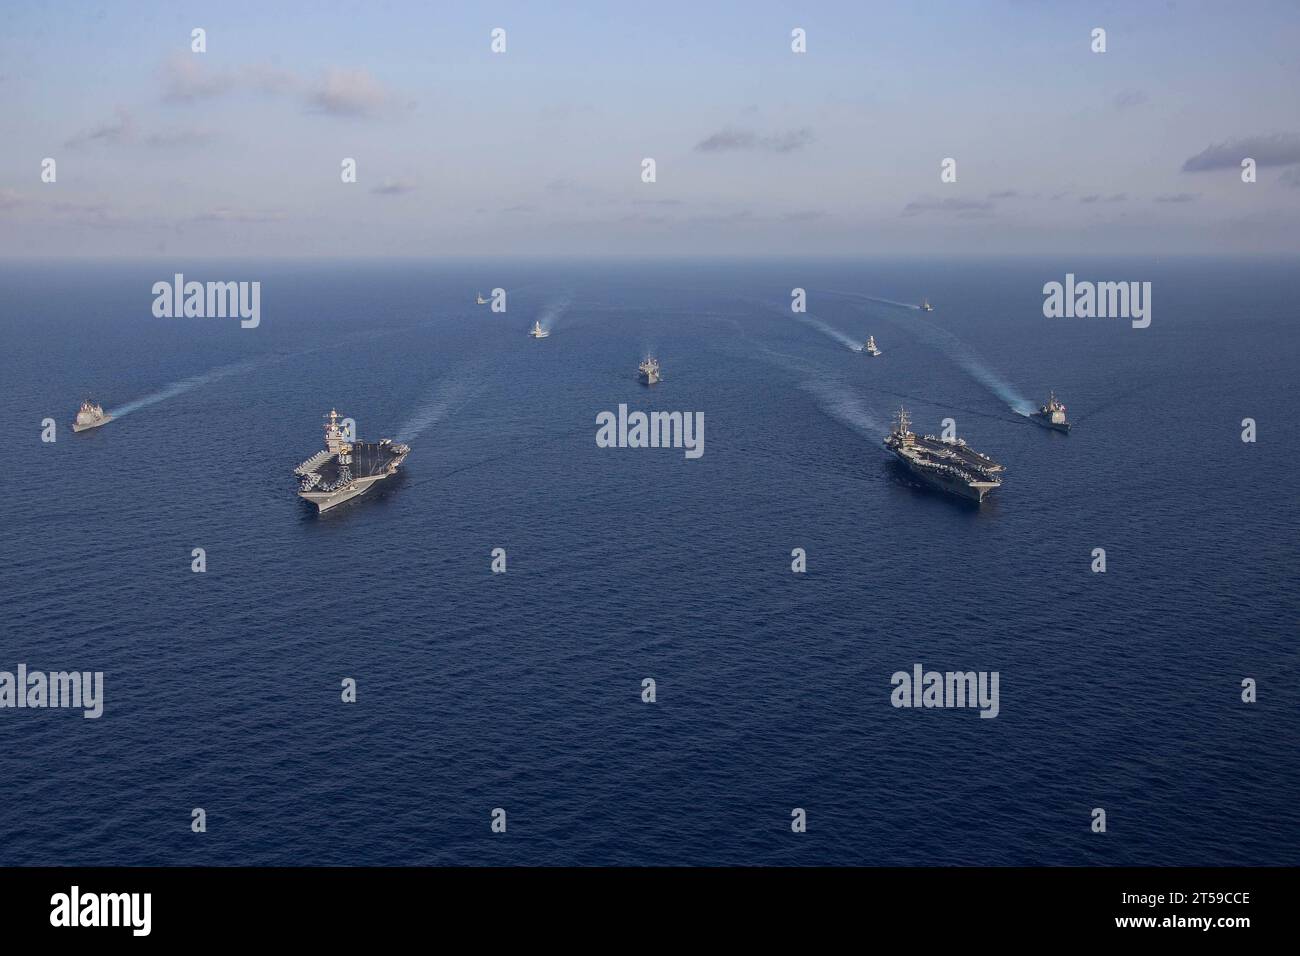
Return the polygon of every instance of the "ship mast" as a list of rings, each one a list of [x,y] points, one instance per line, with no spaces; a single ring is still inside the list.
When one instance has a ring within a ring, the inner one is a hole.
[[[901,405],[896,417],[895,432],[901,439],[909,443],[912,437],[910,430],[910,420],[904,408]]]

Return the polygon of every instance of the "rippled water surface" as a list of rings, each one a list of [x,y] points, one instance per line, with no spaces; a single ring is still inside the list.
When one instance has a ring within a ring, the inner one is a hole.
[[[105,715],[88,721],[76,711],[0,709],[0,864],[1030,864],[1300,864],[1297,746],[1297,308],[1300,280],[1293,263],[991,261],[987,263],[357,264],[174,263],[5,266],[0,270],[1,408],[9,454],[3,516],[0,669],[104,671]],[[296,497],[292,468],[319,448],[321,415],[333,407],[356,419],[361,438],[402,437],[413,449],[401,476],[324,517]],[[970,445],[1006,464],[1005,484],[979,509],[911,485],[879,443],[900,403],[924,432],[950,417]],[[1070,271],[1082,278],[1152,280],[1153,324],[1043,318],[1041,285]],[[262,325],[243,331],[233,319],[154,319],[150,286],[179,270],[195,280],[261,280]],[[928,669],[999,671],[1001,714],[892,708],[890,676],[919,662]],[[704,412],[706,453],[596,447],[594,416],[618,408]],[[1012,409],[1056,389],[1077,426],[1069,437],[1034,427]],[[65,427],[84,396],[129,413],[83,436]],[[661,358],[665,381],[650,390],[636,382],[636,365],[649,352]],[[510,290],[505,315],[472,303],[497,285]],[[872,334],[885,354],[872,360],[848,347]],[[808,315],[790,313],[793,287],[808,289]],[[1108,833],[1089,833],[1091,808],[1107,809]],[[489,573],[491,549],[507,549],[508,573]],[[1259,681],[1259,703],[1241,703],[1242,678]],[[791,549],[807,549],[808,573],[791,574]],[[208,833],[190,833],[191,808],[206,809]],[[1258,419],[1259,442],[1240,441],[1242,418]],[[489,832],[494,807],[508,810],[508,833]],[[790,833],[793,807],[807,809],[808,833]],[[39,440],[44,417],[61,423],[55,444]],[[357,703],[339,701],[345,677],[358,682]],[[1096,547],[1107,551],[1106,574],[1088,570]],[[644,677],[657,681],[657,703],[640,701]],[[553,333],[539,342],[524,333],[539,318]],[[202,547],[208,571],[191,573],[191,549]],[[905,308],[926,295],[936,312]]]

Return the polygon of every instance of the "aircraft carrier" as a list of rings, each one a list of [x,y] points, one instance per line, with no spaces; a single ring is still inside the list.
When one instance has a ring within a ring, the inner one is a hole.
[[[293,472],[300,477],[299,496],[316,505],[323,512],[366,492],[375,484],[395,474],[409,453],[409,446],[386,439],[376,442],[348,442],[339,423],[339,413],[332,409],[325,425],[325,448],[298,466]]]
[[[947,440],[930,436],[918,436],[910,431],[910,423],[905,410],[900,408],[896,421],[883,443],[910,472],[931,487],[979,503],[991,491],[1002,485],[997,475],[1004,470],[1004,466],[972,450],[960,439]]]

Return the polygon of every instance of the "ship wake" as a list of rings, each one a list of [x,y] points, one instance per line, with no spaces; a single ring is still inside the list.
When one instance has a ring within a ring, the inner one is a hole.
[[[112,410],[108,413],[115,419],[119,419],[133,412],[162,402],[223,378],[249,371],[264,363],[267,358],[256,358],[226,365],[167,385],[157,391]]]
[[[804,313],[796,316],[801,322],[813,328],[851,350],[857,352],[862,352],[862,344],[819,319],[811,315]]]
[[[942,351],[956,364],[992,393],[1006,403],[1013,412],[1026,417],[1035,411],[1035,405],[1022,396],[1013,386],[999,375],[971,348],[951,333],[928,323],[907,319],[906,328]],[[825,290],[828,294],[888,305],[919,312],[919,306],[864,294]]]
[[[881,440],[888,434],[888,426],[855,394],[846,386],[840,383],[810,382],[800,386],[815,396],[820,407],[831,417],[868,439]]]
[[[544,331],[553,332],[558,326],[567,313],[572,301],[572,296],[567,294],[560,298],[552,300],[544,304],[536,320],[541,326]]]
[[[893,306],[894,307],[916,311],[920,311],[920,305],[909,303],[858,293],[853,293],[834,290],[814,290],[821,294],[826,294],[856,299]]]
[[[479,366],[465,370],[439,384],[427,399],[397,431],[396,441],[409,442],[431,427],[445,420],[477,397],[486,387]]]
[[[943,351],[949,358],[989,391],[1004,402],[1014,413],[1027,417],[1035,411],[1035,406],[987,364],[973,349],[950,332],[935,327],[927,323],[915,323],[911,327],[919,337]]]

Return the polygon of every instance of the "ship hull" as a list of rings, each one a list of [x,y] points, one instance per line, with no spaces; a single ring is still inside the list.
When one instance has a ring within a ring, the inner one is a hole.
[[[1065,423],[1055,423],[1045,417],[1035,413],[1029,416],[1035,423],[1042,427],[1052,430],[1067,434],[1070,432],[1071,424],[1067,422]]]
[[[102,420],[89,424],[82,425],[74,422],[71,427],[74,433],[78,433],[94,429],[108,423],[113,420],[112,416],[105,416]]]
[[[354,478],[346,484],[331,490],[298,490],[298,496],[316,506],[320,514],[364,494],[374,485],[397,474],[409,453],[407,448],[399,454],[395,454],[373,473]],[[314,456],[295,469],[295,474],[302,476],[312,473],[327,465],[334,456],[326,450]],[[383,448],[385,444],[357,443],[352,450],[353,455],[364,457],[367,452],[373,454],[375,449]]]
[[[659,374],[650,374],[642,373],[640,379],[643,384],[650,385],[657,384],[660,380]]]
[[[391,476],[381,475],[356,480],[344,487],[332,492],[299,492],[299,496],[315,505],[320,513],[325,512],[365,493],[375,484]]]
[[[893,451],[894,456],[901,467],[928,487],[980,505],[989,492],[1001,486],[999,482],[969,482],[915,463],[905,455]]]

